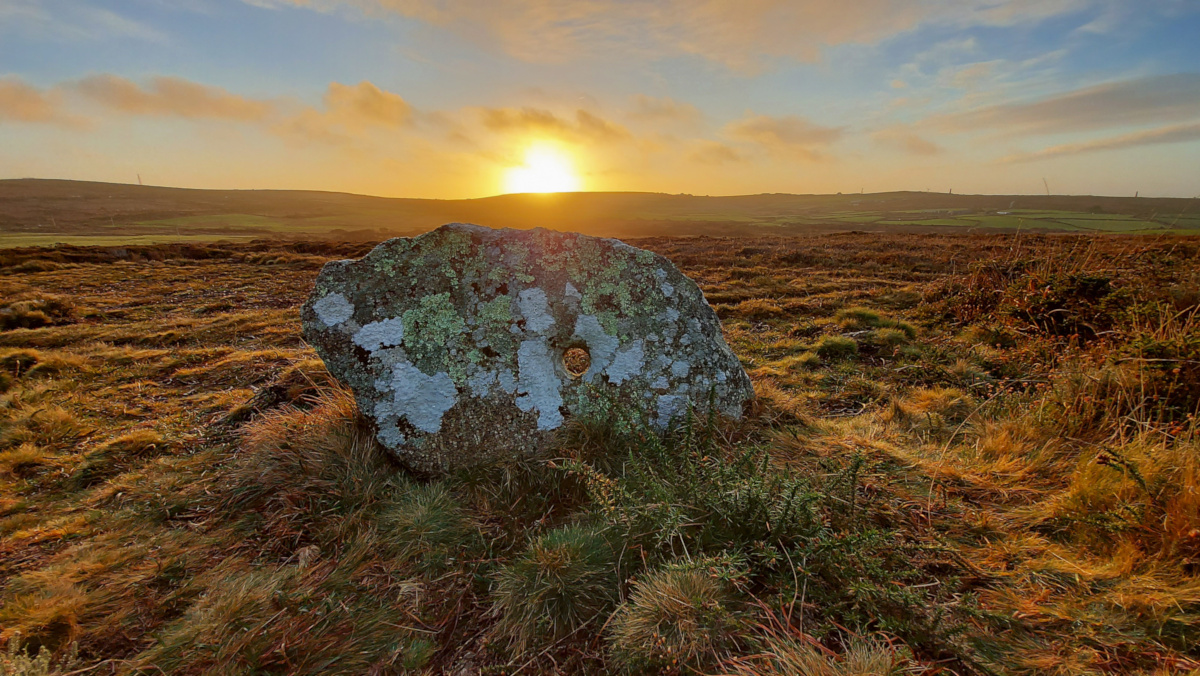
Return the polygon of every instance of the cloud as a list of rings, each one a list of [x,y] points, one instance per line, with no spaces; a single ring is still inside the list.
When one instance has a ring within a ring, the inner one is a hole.
[[[898,149],[909,154],[921,156],[931,156],[940,154],[944,151],[940,146],[920,136],[906,125],[895,125],[875,132],[871,136],[876,143]]]
[[[928,23],[958,27],[1009,25],[1034,22],[1089,7],[1099,0],[857,0],[851,4],[834,0],[678,0],[513,0],[506,2],[478,0],[246,0],[261,6],[291,5],[326,10],[339,6],[352,6],[368,12],[392,12],[435,25],[528,62],[560,61],[590,52],[624,53],[634,59],[693,54],[741,71],[752,71],[777,58],[816,61],[824,47],[853,43],[872,44]]]
[[[969,90],[978,88],[985,81],[992,77],[998,65],[1004,64],[1003,60],[983,61],[947,69],[940,75],[940,79],[951,87],[958,89],[965,89]]]
[[[1000,130],[1020,134],[1046,134],[1188,120],[1200,117],[1200,73],[1183,73],[1133,79],[1085,88],[1030,102],[994,105],[932,118],[928,122],[938,128],[948,131]]]
[[[301,145],[315,142],[323,144],[347,146],[353,139],[338,128],[327,114],[314,108],[305,108],[271,125],[270,131],[292,144]]]
[[[241,97],[220,88],[201,84],[175,77],[155,77],[146,88],[127,79],[108,74],[87,76],[72,86],[77,92],[109,108],[126,114],[152,116],[168,116],[197,119],[220,119],[247,122],[262,121],[272,113],[274,106],[269,102]]]
[[[28,123],[58,124],[68,126],[79,126],[83,124],[82,119],[68,115],[62,110],[60,97],[56,91],[44,92],[28,84],[16,76],[0,77],[0,121],[8,121]]]
[[[94,7],[80,0],[0,0],[0,34],[6,29],[12,29],[23,37],[38,37],[69,41],[84,39],[91,40],[122,40],[129,39],[162,44],[169,42],[165,34],[149,25],[105,8]]]
[[[707,165],[719,165],[731,163],[739,163],[747,161],[746,157],[735,149],[726,144],[714,141],[702,141],[686,156],[689,161]]]
[[[408,123],[412,116],[412,107],[399,95],[382,90],[367,80],[353,86],[346,85],[334,82],[329,85],[324,102],[330,116],[337,121],[351,127],[364,126],[399,127]]]
[[[1001,159],[1000,163],[1019,163],[1066,156],[1070,156],[1102,151],[1171,143],[1181,143],[1200,140],[1200,122],[1169,126],[1084,142],[1052,146],[1036,152],[1012,155]]]
[[[595,141],[606,142],[627,140],[632,134],[622,126],[581,109],[575,111],[573,121],[544,109],[526,107],[522,108],[480,108],[481,120],[486,128],[494,132],[539,135],[570,141]]]
[[[791,154],[812,161],[824,160],[824,154],[819,150],[830,145],[842,138],[845,129],[820,126],[797,116],[788,116],[776,117],[752,114],[726,125],[724,132],[729,137],[758,145],[772,152]]]
[[[660,122],[695,123],[703,119],[703,114],[692,104],[677,101],[669,97],[654,97],[638,94],[633,97],[633,104],[630,116],[637,119]]]
[[[349,146],[354,139],[375,131],[394,132],[408,127],[413,123],[416,113],[412,106],[400,95],[382,89],[367,80],[353,86],[336,82],[330,83],[323,97],[323,109],[308,107],[284,115],[282,119],[271,126],[271,131],[291,142],[300,144],[312,142],[334,145]]]
[[[67,89],[110,110],[129,115],[227,121],[260,125],[291,142],[342,145],[373,130],[397,130],[410,124],[414,116],[413,107],[399,95],[382,89],[367,80],[351,86],[336,82],[328,84],[321,107],[300,106],[284,101],[250,98],[234,94],[224,89],[174,77],[154,77],[145,86],[112,74],[97,74],[68,85]]]

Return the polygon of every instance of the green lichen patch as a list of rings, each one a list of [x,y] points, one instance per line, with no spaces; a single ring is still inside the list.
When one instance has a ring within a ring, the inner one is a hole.
[[[405,335],[404,346],[413,362],[426,374],[447,370],[452,356],[463,346],[466,323],[456,307],[450,300],[450,294],[447,292],[421,297],[415,307],[406,311],[402,315]]]

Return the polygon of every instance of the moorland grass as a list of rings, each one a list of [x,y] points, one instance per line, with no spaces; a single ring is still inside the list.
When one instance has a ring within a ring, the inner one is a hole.
[[[742,422],[693,416],[665,434],[644,427],[636,410],[572,422],[549,452],[432,480],[409,475],[378,447],[353,404],[300,341],[293,313],[311,286],[315,258],[347,255],[339,246],[246,245],[248,256],[215,247],[145,249],[136,260],[111,260],[107,251],[63,250],[12,259],[0,281],[5,298],[68,298],[75,312],[44,326],[0,329],[0,529],[0,635],[13,643],[4,668],[130,673],[693,673],[741,675],[899,673],[1189,673],[1200,664],[1200,469],[1197,465],[1197,304],[1200,300],[1200,247],[1190,240],[835,235],[787,240],[660,239],[641,242],[678,262],[720,305],[727,338],[753,378],[759,401]]]

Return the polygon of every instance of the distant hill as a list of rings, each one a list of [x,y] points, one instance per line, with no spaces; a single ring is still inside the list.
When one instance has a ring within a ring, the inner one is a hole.
[[[499,227],[544,227],[606,236],[695,235],[734,236],[856,230],[877,231],[932,231],[1024,228],[1030,230],[1072,232],[1200,232],[1200,203],[1193,199],[1072,196],[1004,196],[903,192],[836,195],[769,194],[715,197],[653,193],[581,193],[509,195],[463,200],[389,198],[315,191],[241,190],[203,190],[56,180],[0,180],[0,246],[63,242],[175,241],[273,237],[292,238],[378,239],[389,236],[416,234],[455,220]]]

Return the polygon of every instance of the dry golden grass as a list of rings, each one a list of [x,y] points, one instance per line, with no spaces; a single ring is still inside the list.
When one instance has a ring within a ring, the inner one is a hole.
[[[511,610],[497,609],[494,585],[539,537],[570,526],[569,509],[589,498],[571,481],[530,464],[436,484],[415,483],[381,455],[344,394],[300,338],[297,313],[321,259],[361,254],[363,247],[269,244],[188,249],[166,246],[129,261],[82,249],[59,261],[22,254],[0,276],[8,326],[0,331],[0,638],[67,657],[74,644],[88,673],[441,673],[488,668],[500,673],[609,673],[620,667],[682,670],[689,661],[709,673],[953,673],[1185,674],[1200,668],[1200,463],[1197,314],[1200,246],[1190,240],[847,235],[784,239],[658,238],[636,242],[670,257],[700,284],[722,317],[727,338],[754,380],[760,402],[751,421],[723,433],[765,450],[772,471],[803,477],[833,498],[820,516],[831,530],[853,515],[903,542],[920,579],[898,577],[888,585],[908,593],[946,588],[944,627],[959,633],[936,647],[870,620],[892,611],[876,596],[837,616],[865,631],[815,625],[814,586],[787,587],[814,561],[779,562],[780,577],[754,591],[789,589],[776,598],[749,598],[751,588],[661,567],[615,586],[584,569],[596,601],[545,632],[519,613],[522,598],[572,601],[570,580],[556,589],[519,585],[536,565],[511,574]],[[511,632],[495,628],[509,612]]]

